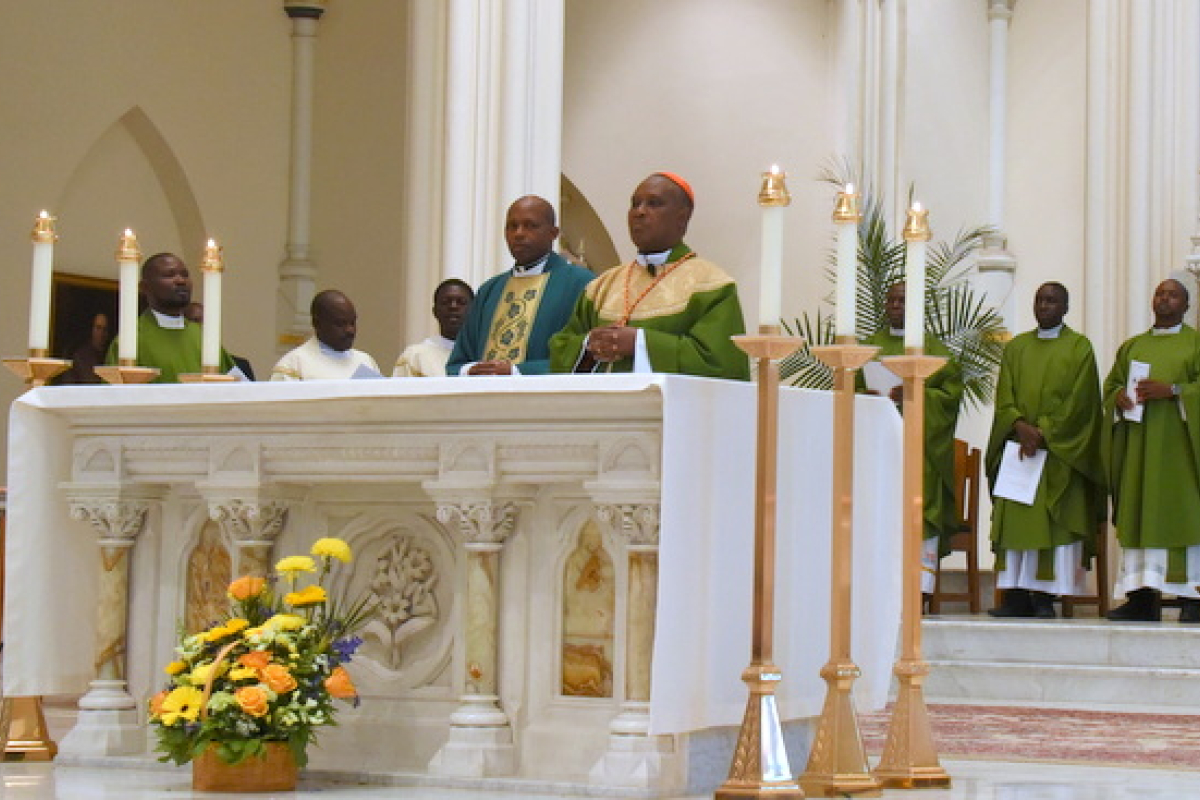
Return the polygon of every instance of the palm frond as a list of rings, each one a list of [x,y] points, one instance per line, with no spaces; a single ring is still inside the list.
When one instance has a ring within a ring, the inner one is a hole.
[[[829,315],[824,315],[818,310],[814,320],[806,313],[789,325],[785,319],[782,326],[789,335],[802,337],[805,341],[798,350],[779,361],[780,380],[790,385],[807,388],[832,389],[834,382],[833,370],[815,357],[810,350],[811,345],[833,344],[834,340],[834,318]]]

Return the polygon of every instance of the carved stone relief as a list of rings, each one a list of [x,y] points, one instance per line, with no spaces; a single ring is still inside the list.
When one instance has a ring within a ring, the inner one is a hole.
[[[401,669],[402,642],[433,624],[438,620],[438,605],[434,590],[439,577],[429,550],[413,536],[395,534],[383,548],[375,564],[374,575],[369,584],[371,600],[378,605],[374,618],[367,631],[368,636],[377,636],[386,654],[385,665],[394,670]]]
[[[225,545],[218,526],[210,522],[204,525],[199,538],[187,562],[185,609],[185,626],[188,631],[200,631],[226,616],[228,605],[226,590],[232,579],[232,566],[230,554]]]
[[[615,572],[612,559],[604,547],[601,533],[594,523],[588,522],[581,529],[575,549],[567,559],[564,570],[562,634],[562,694],[572,696],[613,697],[613,665],[615,641]]]

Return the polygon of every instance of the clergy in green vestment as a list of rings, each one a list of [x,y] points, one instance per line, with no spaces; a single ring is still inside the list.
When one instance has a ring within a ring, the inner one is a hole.
[[[1041,477],[1031,504],[993,494],[991,541],[996,557],[997,588],[1004,590],[1003,602],[988,613],[997,617],[1055,617],[1054,595],[1084,595],[1086,571],[1094,554],[1097,525],[1104,515],[1104,478],[1100,452],[1103,423],[1098,372],[1090,340],[1063,324],[1070,298],[1064,285],[1052,281],[1038,288],[1033,304],[1038,329],[1017,335],[1004,349],[997,385],[993,423],[986,454],[987,473],[994,492],[1004,459],[1021,461],[1045,453]]]
[[[730,337],[746,332],[734,280],[715,264],[697,256],[683,241],[694,205],[694,195],[688,183],[672,173],[655,173],[639,184],[632,197],[628,217],[629,231],[638,253],[634,262],[607,271],[584,291],[567,326],[551,339],[551,369],[555,372],[663,372],[744,380],[749,378],[749,361]]]
[[[961,368],[948,349],[934,336],[926,334],[924,350],[927,355],[946,357],[947,363],[925,381],[924,460],[923,476],[924,496],[924,534],[925,546],[923,554],[922,593],[932,593],[937,560],[948,552],[950,537],[958,527],[954,477],[954,443],[959,409],[964,389]],[[861,342],[879,348],[877,357],[905,355],[904,324],[906,289],[902,282],[889,287],[885,302],[885,314],[888,324]],[[891,390],[890,397],[899,407],[903,387],[897,385]],[[861,371],[857,377],[859,389],[866,389]]]
[[[154,383],[177,383],[179,374],[198,373],[202,372],[202,326],[185,318],[184,311],[191,301],[192,283],[187,267],[177,255],[161,252],[147,258],[141,268],[140,289],[149,306],[138,318],[137,366],[158,368],[160,372]],[[118,364],[119,336],[110,343],[106,361],[110,365]],[[220,356],[220,371],[227,372],[235,366],[232,359],[222,348]]]
[[[1181,598],[1180,622],[1200,622],[1200,448],[1200,333],[1182,322],[1189,305],[1190,276],[1160,282],[1153,297],[1154,327],[1132,338],[1120,347],[1104,386],[1105,411],[1111,422],[1105,445],[1113,505],[1113,518],[1123,552],[1115,591],[1127,594],[1127,602],[1108,613],[1111,620],[1160,621],[1162,592]]]
[[[516,266],[484,282],[478,291],[456,340],[445,370],[448,376],[472,375],[546,374],[549,368],[549,338],[567,323],[576,300],[586,285],[596,277],[591,271],[570,263],[551,249],[559,233],[553,206],[542,198],[530,195],[516,200],[507,212],[505,227],[506,242]]]

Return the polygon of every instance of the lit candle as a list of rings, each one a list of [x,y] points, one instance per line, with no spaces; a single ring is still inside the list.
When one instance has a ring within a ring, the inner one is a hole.
[[[119,363],[126,366],[134,366],[137,362],[138,340],[137,315],[139,287],[139,263],[141,256],[136,237],[128,227],[120,239],[116,253],[119,270],[119,296],[118,349]]]
[[[914,202],[908,213],[903,235],[906,242],[905,275],[906,286],[905,325],[904,343],[906,350],[924,350],[924,319],[926,272],[926,253],[927,243],[931,236],[927,220],[928,210],[924,210],[919,202]]]
[[[853,184],[848,184],[838,196],[833,216],[837,234],[835,333],[839,338],[846,337],[854,338],[856,334],[856,296],[858,225],[861,218],[858,199]]]
[[[54,229],[55,218],[50,216],[44,209],[36,219],[32,234],[33,250],[28,344],[32,355],[48,356],[49,347],[53,257],[54,242],[57,238]]]
[[[763,181],[757,202],[763,210],[762,223],[759,317],[760,326],[779,326],[781,317],[783,226],[783,209],[790,204],[790,196],[786,187],[786,176],[777,165],[773,165],[770,171],[762,174]]]
[[[224,268],[222,250],[213,239],[209,239],[202,259],[203,283],[204,318],[202,326],[202,365],[205,372],[218,372],[220,365],[221,291],[221,278]]]

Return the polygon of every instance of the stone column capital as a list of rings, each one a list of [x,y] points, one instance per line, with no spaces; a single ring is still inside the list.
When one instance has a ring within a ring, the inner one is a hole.
[[[290,501],[277,499],[263,499],[222,498],[208,500],[209,518],[218,523],[224,533],[235,543],[245,545],[261,544],[268,545],[274,542],[286,524],[291,505]]]
[[[107,547],[132,547],[136,539],[144,529],[147,516],[153,504],[160,496],[157,492],[132,490],[118,486],[67,486],[66,489],[69,501],[71,518],[89,523],[98,536],[100,545]]]
[[[596,518],[602,524],[608,527],[613,535],[625,541],[628,545],[657,547],[659,543],[659,504],[657,500],[636,502],[600,502],[595,505]]]
[[[500,547],[515,528],[519,509],[515,502],[495,499],[472,499],[461,498],[438,500],[436,516],[440,523],[456,525],[458,533],[468,547],[474,546],[488,549]]]
[[[284,0],[284,10],[290,19],[308,19],[319,20],[327,8],[324,0]]]

